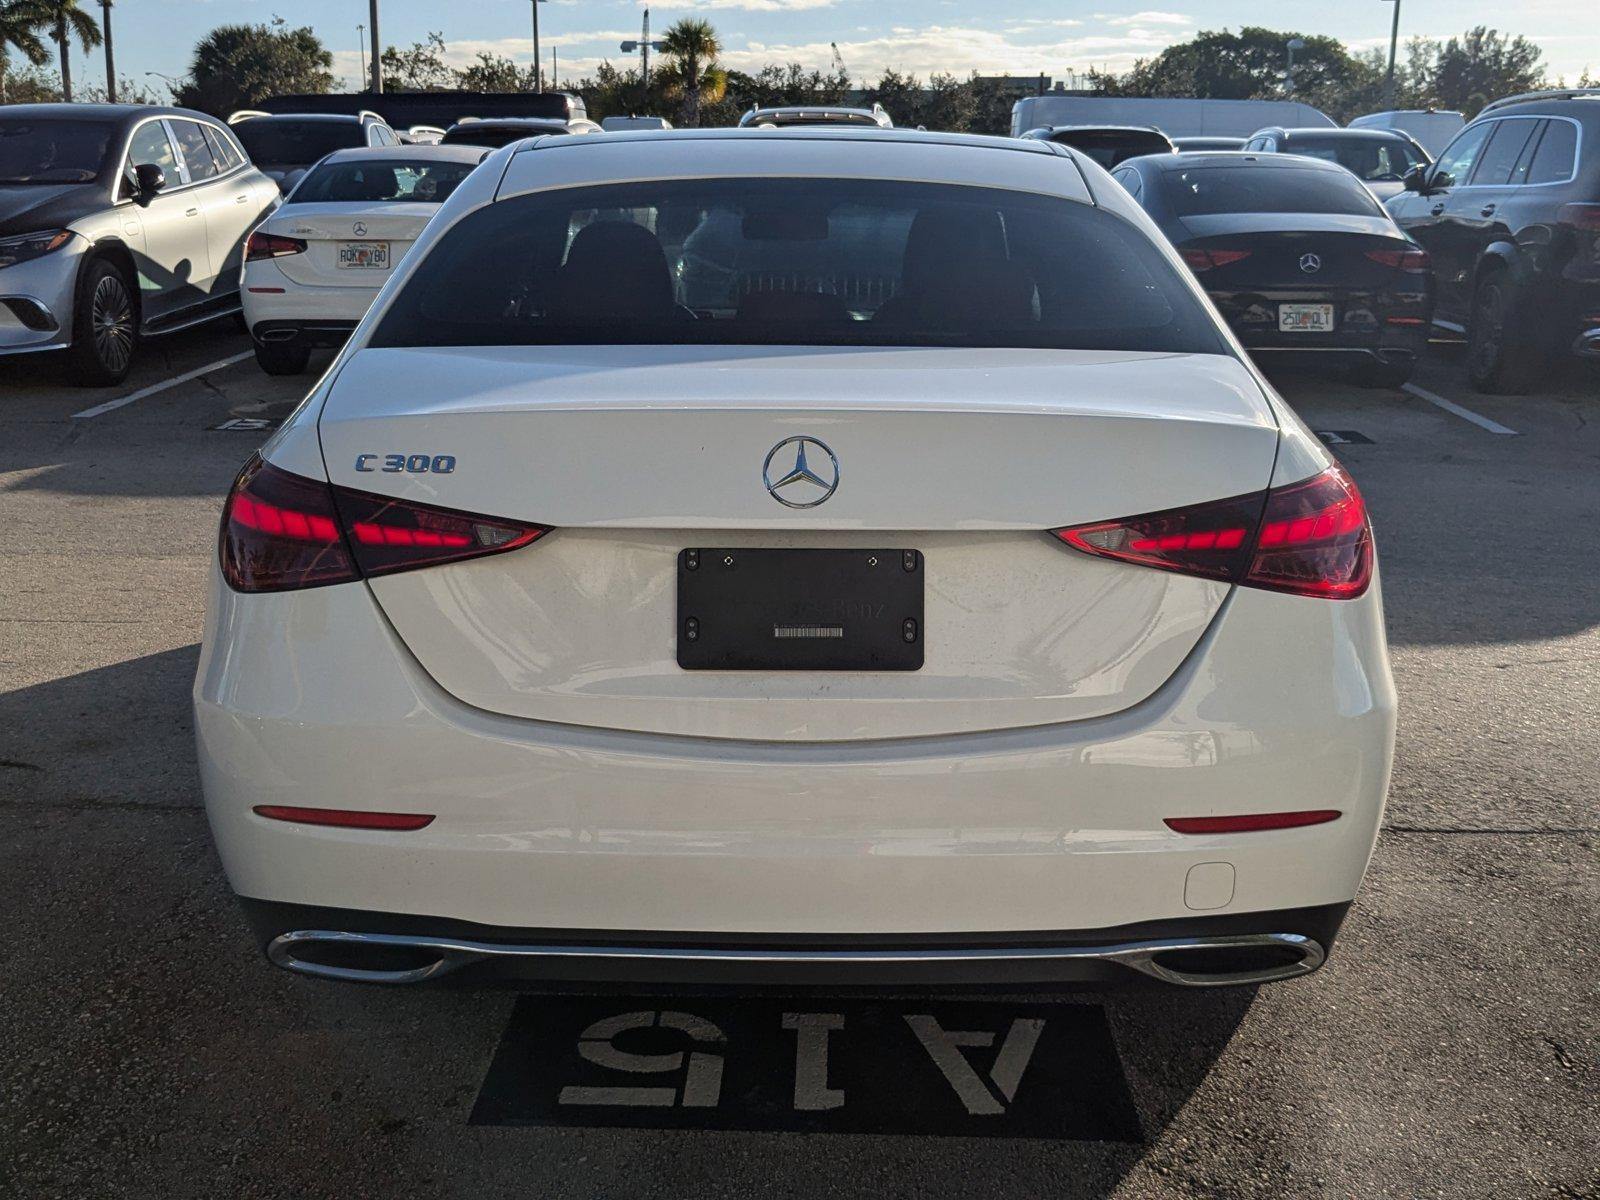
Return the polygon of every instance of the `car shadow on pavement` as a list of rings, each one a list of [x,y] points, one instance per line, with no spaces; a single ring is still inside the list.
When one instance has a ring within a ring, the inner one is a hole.
[[[200,648],[194,644],[0,693],[0,803],[20,807],[31,803],[196,808],[200,803],[192,729],[190,691]]]

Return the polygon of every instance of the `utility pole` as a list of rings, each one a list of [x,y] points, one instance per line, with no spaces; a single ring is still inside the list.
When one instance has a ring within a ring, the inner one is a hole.
[[[531,0],[532,16],[533,66],[535,76],[534,89],[536,93],[541,93],[545,90],[543,86],[538,11],[538,4],[542,0]]]
[[[551,85],[552,89],[559,90],[558,59],[558,51],[556,47],[552,47],[552,72]]]
[[[374,94],[382,94],[383,88],[381,69],[381,39],[379,29],[379,0],[369,0],[369,19],[371,35],[370,68],[369,91]]]
[[[639,52],[641,57],[641,73],[644,92],[648,97],[649,77],[649,57],[651,49],[663,50],[664,42],[650,40],[650,30],[649,9],[644,9],[641,41],[628,40],[620,43],[620,48],[623,53]]]
[[[1398,30],[1400,20],[1401,0],[1385,0],[1394,4],[1388,63],[1385,85],[1385,109],[1393,110],[1396,102],[1395,84]]]
[[[115,73],[111,11],[113,0],[100,0],[103,11],[102,27],[106,67],[106,98],[108,103],[117,103],[117,82]]]

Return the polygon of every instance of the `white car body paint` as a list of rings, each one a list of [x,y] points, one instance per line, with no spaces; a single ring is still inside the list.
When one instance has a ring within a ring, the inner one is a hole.
[[[1333,460],[1244,357],[1093,352],[670,347],[383,350],[365,345],[388,300],[456,220],[502,194],[540,187],[720,173],[930,179],[1041,191],[1101,205],[1160,239],[1142,212],[1093,164],[1039,142],[968,145],[874,132],[871,155],[840,154],[837,132],[702,137],[661,134],[522,143],[494,154],[438,214],[322,380],[262,454],[283,470],[396,497],[557,526],[532,547],[484,559],[297,592],[235,594],[215,571],[194,701],[208,816],[232,887],[251,900],[600,936],[931,937],[1102,929],[1194,917],[1184,895],[1192,867],[1222,862],[1235,868],[1232,897],[1209,917],[1342,905],[1355,896],[1380,825],[1392,756],[1395,708],[1377,575],[1360,599],[1336,602],[1239,587],[1085,556],[1053,542],[1045,529],[1247,493],[1312,477]],[[928,560],[928,664],[917,672],[688,672],[674,663],[675,553],[694,546],[917,547]],[[760,485],[765,452],[794,433],[823,440],[840,458],[838,493],[814,511],[779,506]],[[264,820],[258,804],[438,814],[426,829],[398,834]],[[1339,820],[1301,829],[1184,837],[1163,818],[1338,808]],[[356,473],[356,455],[425,452],[457,457],[450,476]]]

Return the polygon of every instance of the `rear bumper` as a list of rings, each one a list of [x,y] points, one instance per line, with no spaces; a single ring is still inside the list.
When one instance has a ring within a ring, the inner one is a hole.
[[[1402,292],[1284,290],[1269,292],[1212,292],[1212,296],[1234,333],[1252,352],[1266,351],[1346,358],[1353,362],[1378,361],[1395,365],[1413,362],[1425,349],[1432,318],[1432,301],[1429,291]],[[1318,304],[1332,304],[1337,327],[1326,333],[1283,333],[1278,328],[1279,304]]]
[[[272,345],[300,345],[314,347],[337,347],[343,345],[359,322],[351,320],[327,320],[301,319],[289,320],[262,321],[250,325],[251,336],[258,343]]]
[[[841,987],[1075,985],[1159,983],[1193,987],[1257,984],[1309,974],[1324,964],[1349,904],[1274,912],[1183,918],[1106,929],[950,937],[815,937],[684,934],[667,941],[650,932],[508,929],[439,918],[341,910],[243,899],[242,904],[259,944],[274,964],[315,978],[391,984],[497,981],[718,987],[803,986]]]
[[[274,260],[264,259],[245,264],[240,292],[244,322],[257,342],[295,343],[314,346],[341,346],[364,316],[378,292],[378,287],[305,286],[288,278]]]
[[[364,584],[239,597],[215,579],[195,697],[197,741],[209,822],[234,891],[256,900],[426,919],[411,932],[451,933],[450,921],[505,929],[598,931],[688,945],[704,937],[937,939],[950,946],[1001,932],[1041,937],[1156,922],[1343,905],[1356,894],[1379,826],[1392,756],[1395,711],[1376,586],[1360,601],[1333,603],[1239,589],[1179,671],[1144,702],[1113,716],[1044,727],[861,743],[778,743],[642,734],[498,716],[461,704],[428,679],[382,619]],[[253,807],[272,803],[436,814],[429,827],[405,834],[330,828],[261,818]],[[1162,818],[1315,808],[1339,808],[1340,819],[1313,827],[1243,834],[1180,836]]]

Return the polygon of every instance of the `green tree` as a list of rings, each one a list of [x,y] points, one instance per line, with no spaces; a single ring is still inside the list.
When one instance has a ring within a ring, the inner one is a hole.
[[[445,63],[443,57],[446,45],[440,32],[429,32],[426,41],[415,43],[408,49],[402,50],[394,46],[385,47],[380,60],[385,92],[424,92],[446,90],[455,86],[456,74]]]
[[[714,104],[721,99],[726,89],[727,74],[718,61],[723,49],[714,28],[704,19],[684,18],[668,28],[662,39],[667,62],[661,70],[662,82],[669,94],[681,97],[681,122],[688,127],[698,127],[701,103]]]
[[[1246,25],[1237,33],[1226,31],[1203,31],[1189,41],[1170,46],[1154,59],[1140,60],[1124,75],[1090,72],[1091,86],[1101,94],[1133,96],[1187,96],[1224,99],[1257,99],[1283,96],[1288,42],[1297,37],[1306,44],[1294,54],[1294,89],[1297,94],[1320,92],[1347,85],[1362,74],[1362,66],[1336,38]]]
[[[85,53],[100,45],[102,41],[99,25],[91,15],[79,7],[78,0],[28,0],[28,8],[38,13],[40,27],[46,30],[57,47],[63,99],[68,102],[74,100],[69,49],[71,40],[77,40]]]
[[[521,68],[509,57],[480,52],[473,64],[455,73],[456,86],[465,90],[484,92],[524,92],[536,90],[537,84],[534,67]]]
[[[47,19],[40,6],[32,0],[13,0],[0,5],[0,102],[16,99],[6,95],[10,81],[10,51],[15,50],[33,67],[43,66],[49,59],[49,53],[37,30]]]
[[[237,109],[252,107],[271,95],[329,92],[333,86],[332,57],[310,27],[290,28],[281,17],[268,24],[220,26],[196,45],[187,83],[174,90],[176,103],[224,117]]]
[[[1523,36],[1508,36],[1481,25],[1460,36],[1451,38],[1432,55],[1426,67],[1426,90],[1431,101],[1437,107],[1461,110],[1470,120],[1490,99],[1535,90],[1544,85],[1542,50]]]

